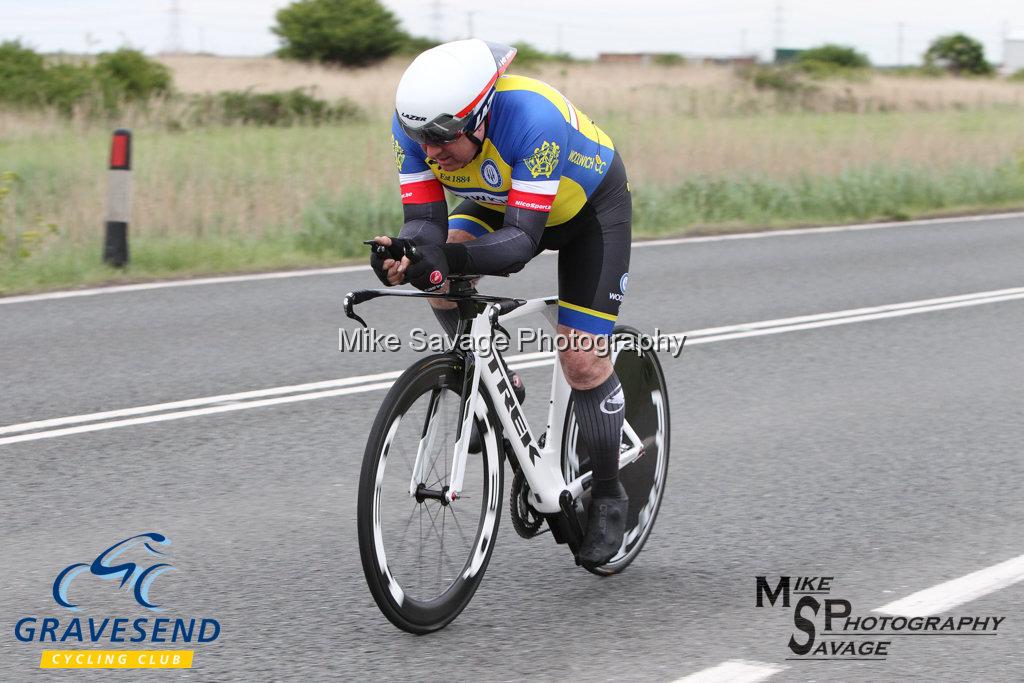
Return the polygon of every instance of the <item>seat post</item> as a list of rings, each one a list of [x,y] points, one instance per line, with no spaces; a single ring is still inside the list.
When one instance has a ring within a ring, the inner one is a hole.
[[[459,312],[459,322],[457,330],[457,337],[468,331],[469,325],[474,317],[479,313],[480,309],[478,303],[468,299],[457,301],[457,308]],[[468,297],[477,294],[473,281],[469,278],[455,277],[449,279],[449,294],[464,296]]]

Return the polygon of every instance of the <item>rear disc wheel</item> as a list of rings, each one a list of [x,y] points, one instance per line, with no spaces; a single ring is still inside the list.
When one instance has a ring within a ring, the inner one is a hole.
[[[605,565],[586,568],[593,573],[604,576],[621,572],[637,557],[651,532],[664,494],[669,455],[670,426],[667,388],[661,366],[656,354],[639,343],[642,333],[631,327],[619,325],[613,330],[616,340],[613,362],[625,399],[625,420],[632,428],[643,446],[643,455],[619,470],[620,480],[630,499],[623,543],[616,555]],[[571,400],[566,413],[566,424],[563,433],[562,463],[563,475],[569,482],[591,469],[585,445],[581,441]]]

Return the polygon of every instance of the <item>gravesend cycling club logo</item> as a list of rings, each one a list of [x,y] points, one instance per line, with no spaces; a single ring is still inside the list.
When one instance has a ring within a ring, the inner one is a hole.
[[[481,166],[481,174],[485,182],[490,186],[494,188],[498,188],[502,185],[503,181],[501,174],[496,163],[491,159],[487,159]]]
[[[792,656],[786,657],[787,661],[885,661],[890,654],[894,639],[906,636],[996,636],[1005,617],[986,615],[958,616],[878,614],[856,615],[851,600],[832,597],[834,576],[779,576],[773,589],[767,576],[756,576],[756,608],[773,607],[791,608],[791,595],[799,596],[792,608],[794,629],[786,644]]]
[[[77,612],[79,607],[69,602],[67,593],[72,580],[87,569],[91,574],[104,580],[114,580],[120,578],[119,588],[123,588],[127,584],[137,602],[144,607],[154,611],[163,611],[159,607],[149,601],[148,593],[153,581],[162,573],[174,569],[168,562],[158,562],[144,568],[133,562],[122,562],[118,564],[108,564],[116,561],[118,557],[135,546],[141,545],[150,555],[163,556],[162,552],[153,545],[166,546],[172,542],[160,533],[146,533],[120,541],[104,551],[90,563],[77,563],[70,565],[59,573],[53,585],[52,592],[54,599],[59,605]]]
[[[161,533],[148,532],[129,537],[110,545],[89,562],[76,562],[66,566],[58,572],[51,586],[51,596],[59,607],[76,613],[88,608],[72,597],[73,593],[86,594],[89,589],[85,581],[109,582],[117,590],[130,597],[125,606],[139,606],[155,614],[165,611],[150,594],[158,577],[175,569],[168,556],[171,540]],[[65,619],[53,617],[30,616],[19,619],[14,628],[15,639],[24,643],[103,643],[116,644],[211,643],[219,637],[221,630],[220,621],[207,617],[132,617],[103,615]],[[191,668],[194,650],[78,650],[42,650],[40,668]]]

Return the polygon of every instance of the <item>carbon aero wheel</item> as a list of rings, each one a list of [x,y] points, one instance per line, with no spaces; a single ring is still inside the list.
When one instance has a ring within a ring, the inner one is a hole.
[[[630,499],[623,544],[618,553],[606,564],[588,570],[595,574],[607,576],[623,571],[638,555],[651,532],[664,494],[670,447],[670,419],[667,389],[661,365],[654,351],[642,348],[638,342],[642,334],[635,328],[617,325],[613,333],[617,340],[614,355],[614,366],[625,396],[625,420],[633,429],[644,449],[641,457],[620,470],[620,479]],[[562,459],[563,476],[569,481],[591,469],[585,446],[580,442],[578,426],[570,400],[563,432]],[[632,346],[625,342],[625,338],[633,338]]]
[[[445,627],[465,608],[479,585],[491,555],[498,528],[503,490],[503,466],[498,437],[488,422],[486,402],[481,402],[475,422],[482,437],[482,453],[468,455],[461,497],[447,505],[437,498],[420,498],[410,492],[421,484],[428,489],[443,490],[450,484],[452,453],[456,438],[463,374],[462,359],[454,355],[435,355],[415,363],[393,385],[382,404],[371,429],[363,459],[358,495],[357,520],[361,561],[368,586],[380,610],[398,628],[421,635]],[[414,464],[422,441],[424,452],[422,481],[412,482]]]

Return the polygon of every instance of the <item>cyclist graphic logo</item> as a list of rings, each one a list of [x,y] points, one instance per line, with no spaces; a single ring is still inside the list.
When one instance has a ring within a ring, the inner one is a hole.
[[[128,585],[136,601],[142,606],[157,612],[164,610],[151,602],[148,594],[154,580],[162,573],[173,570],[173,566],[165,562],[158,562],[144,568],[134,562],[122,562],[114,565],[115,560],[130,549],[141,545],[149,555],[164,556],[162,552],[153,546],[167,546],[171,544],[171,540],[159,533],[150,532],[131,537],[113,545],[101,553],[90,563],[75,563],[62,570],[54,581],[52,592],[55,601],[61,606],[73,611],[78,611],[79,607],[69,601],[68,590],[72,581],[80,574],[87,571],[103,580],[112,580],[120,578],[119,588]]]
[[[554,141],[545,141],[540,147],[536,148],[533,155],[524,162],[533,177],[536,178],[542,175],[549,178],[557,165],[559,156],[560,148]]]

